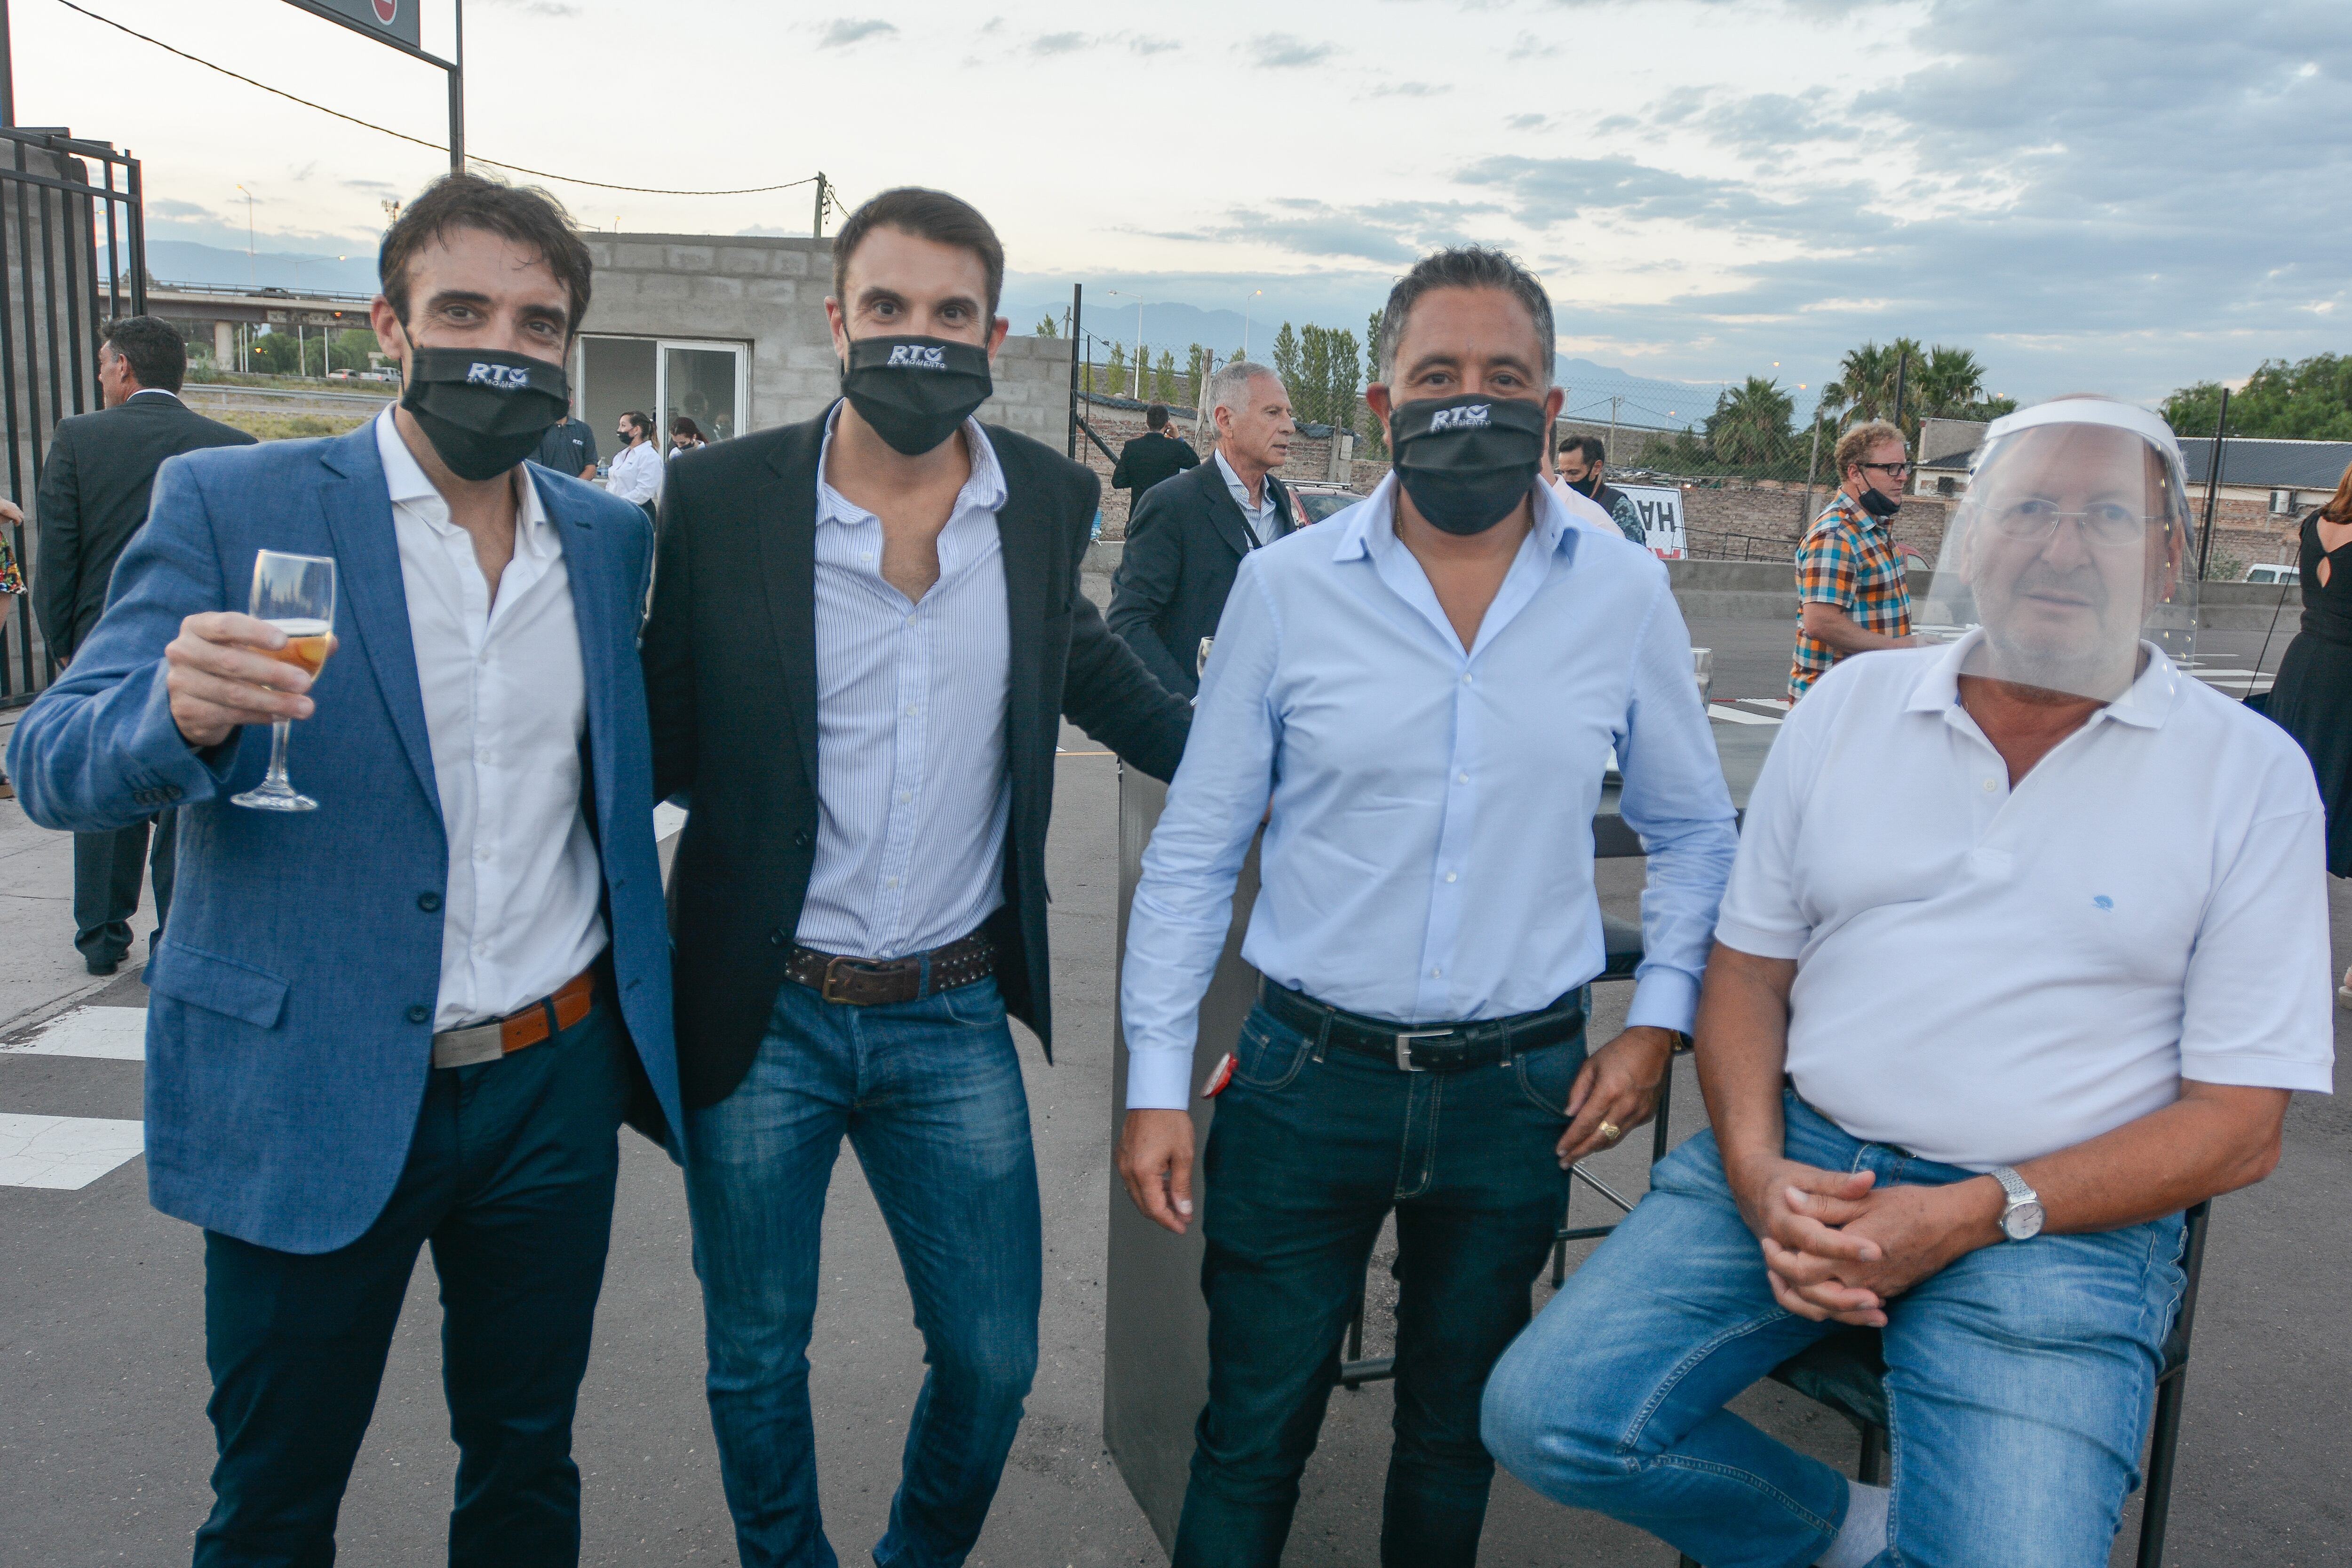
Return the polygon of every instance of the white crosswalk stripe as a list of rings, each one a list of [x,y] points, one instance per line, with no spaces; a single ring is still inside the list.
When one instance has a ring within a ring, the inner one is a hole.
[[[133,1061],[143,1061],[143,1043],[147,1013],[144,1008],[81,1007],[53,1019],[30,1039],[16,1044],[0,1044],[0,1054],[65,1056]]]
[[[143,1124],[137,1121],[0,1113],[0,1186],[78,1191],[143,1152]]]

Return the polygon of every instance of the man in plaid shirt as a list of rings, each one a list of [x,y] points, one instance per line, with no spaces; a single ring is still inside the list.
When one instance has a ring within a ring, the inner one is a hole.
[[[1790,698],[1801,698],[1837,660],[1858,652],[1917,645],[1911,632],[1906,569],[1891,540],[1891,522],[1910,469],[1900,430],[1882,420],[1854,425],[1839,439],[1833,455],[1842,478],[1842,491],[1803,538],[1794,560],[1801,611],[1789,686]]]

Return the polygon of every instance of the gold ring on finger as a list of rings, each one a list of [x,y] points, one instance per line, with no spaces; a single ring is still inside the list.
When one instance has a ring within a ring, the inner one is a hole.
[[[1613,1123],[1605,1120],[1599,1124],[1597,1131],[1600,1137],[1606,1142],[1613,1143],[1622,1137],[1623,1129]]]

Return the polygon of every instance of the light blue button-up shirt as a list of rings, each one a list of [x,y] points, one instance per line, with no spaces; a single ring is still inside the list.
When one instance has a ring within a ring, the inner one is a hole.
[[[1466,654],[1417,560],[1394,535],[1392,475],[1365,502],[1244,557],[1220,623],[1183,760],[1145,856],[1131,913],[1121,993],[1130,1108],[1181,1108],[1188,1099],[1199,1006],[1224,945],[1235,878],[1270,800],[1260,883],[1241,954],[1270,980],[1334,1006],[1412,1026],[1489,1019],[1539,1009],[1605,967],[1591,828],[1612,744],[1623,776],[1621,810],[1650,851],[1643,917],[1645,951],[1627,1022],[1688,1031],[1721,895],[1737,847],[1736,821],[1664,565],[1638,546],[1574,526],[1555,496],[1538,486],[1536,519]]]

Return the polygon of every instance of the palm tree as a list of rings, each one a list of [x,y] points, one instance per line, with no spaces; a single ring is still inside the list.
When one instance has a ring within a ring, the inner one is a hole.
[[[1984,398],[1984,368],[1970,350],[1938,344],[1928,350],[1924,363],[1914,368],[1914,384],[1917,387],[1916,412],[1920,417],[1958,417]]]
[[[1773,381],[1749,375],[1739,388],[1724,390],[1705,425],[1706,442],[1715,461],[1746,466],[1761,466],[1778,462],[1788,455],[1793,399]]]
[[[1917,341],[1901,337],[1884,346],[1869,340],[1843,356],[1837,379],[1822,387],[1822,404],[1825,410],[1843,413],[1846,423],[1888,418],[1893,410],[1899,367],[1906,354],[1915,367],[1924,359]]]

